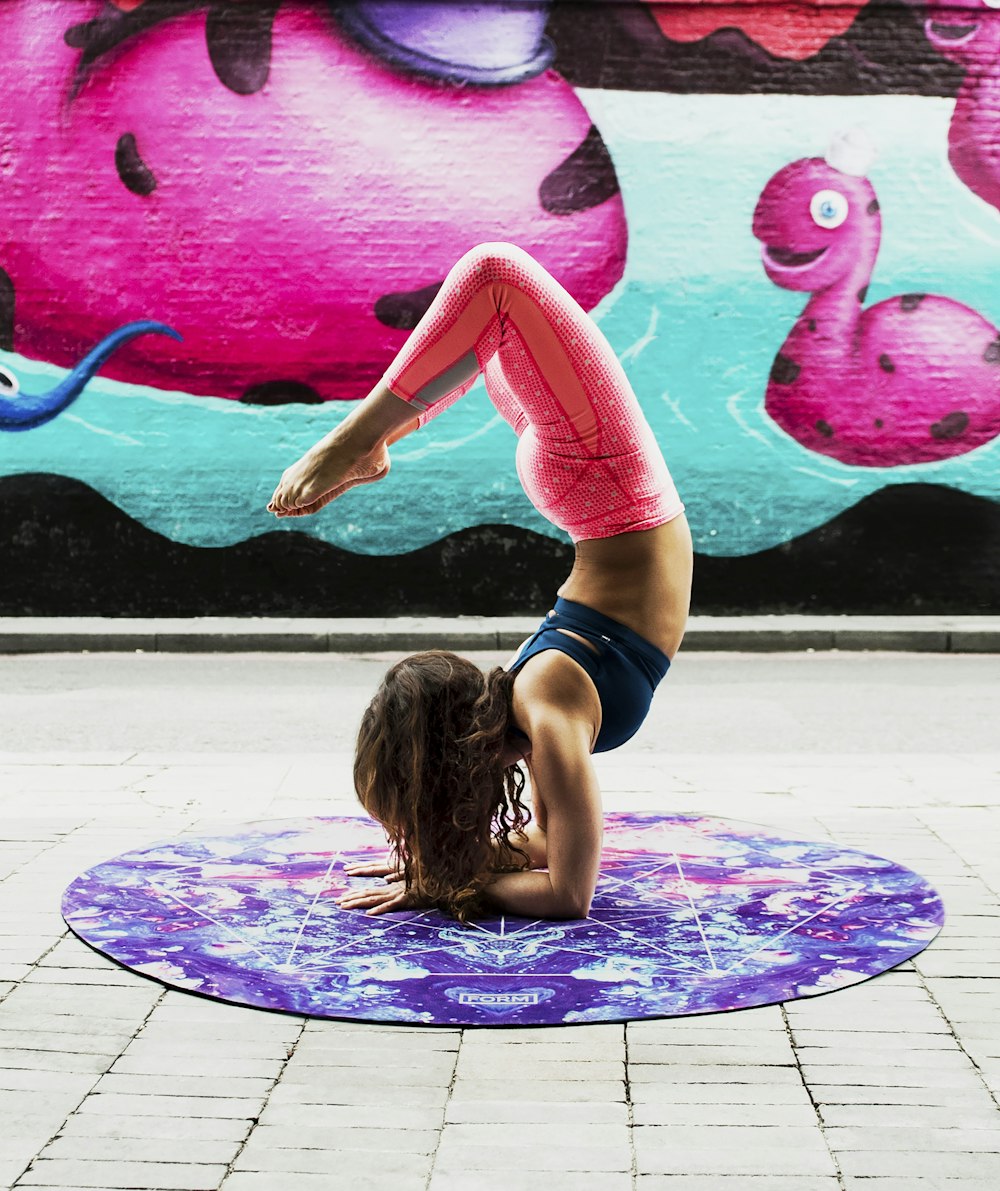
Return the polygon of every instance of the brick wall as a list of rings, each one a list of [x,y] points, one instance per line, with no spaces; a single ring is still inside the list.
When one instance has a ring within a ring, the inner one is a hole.
[[[268,0],[3,0],[0,17],[8,84],[0,117],[0,611],[8,614],[435,613],[529,612],[545,606],[573,560],[568,540],[528,505],[513,472],[514,437],[479,389],[396,449],[390,479],[352,494],[316,518],[277,526],[263,508],[281,470],[352,407],[382,373],[457,255],[481,239],[511,239],[533,252],[595,316],[624,365],[685,498],[699,556],[694,604],[699,611],[990,611],[1000,590],[1000,305],[994,284],[1000,258],[999,11],[988,3],[631,3]]]

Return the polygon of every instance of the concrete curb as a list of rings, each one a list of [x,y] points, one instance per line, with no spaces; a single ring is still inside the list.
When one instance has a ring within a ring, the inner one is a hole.
[[[258,618],[58,618],[24,617],[0,618],[0,653],[97,652],[338,652],[411,651],[433,648],[512,651],[538,626],[539,617],[417,617],[334,619]],[[1000,653],[1000,617],[846,616],[747,616],[743,617],[692,617],[685,639],[684,651],[774,652],[811,650]]]

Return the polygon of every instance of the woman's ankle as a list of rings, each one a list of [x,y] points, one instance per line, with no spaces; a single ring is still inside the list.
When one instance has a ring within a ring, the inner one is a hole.
[[[411,405],[393,393],[383,384],[376,387],[348,416],[336,431],[344,444],[361,455],[370,454],[388,442],[394,441],[415,429],[420,413]]]
[[[419,415],[405,425],[394,431],[385,441],[388,447],[417,430],[420,424]]]

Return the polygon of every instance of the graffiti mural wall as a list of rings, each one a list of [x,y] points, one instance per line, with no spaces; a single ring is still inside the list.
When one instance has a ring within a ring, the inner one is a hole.
[[[0,0],[5,82],[0,140],[0,614],[537,614],[573,563],[569,539],[535,513],[516,481],[514,436],[479,387],[394,450],[391,476],[347,495],[314,518],[276,523],[264,509],[280,471],[363,398],[428,305],[452,262],[477,241],[512,240],[536,255],[597,319],[622,361],[685,498],[698,552],[695,611],[989,612],[1000,605],[1000,7],[995,0],[814,4],[523,0]]]

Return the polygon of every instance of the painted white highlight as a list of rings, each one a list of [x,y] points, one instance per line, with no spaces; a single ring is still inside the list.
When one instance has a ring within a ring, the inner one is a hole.
[[[150,878],[148,883],[160,893],[171,899],[198,917],[206,919],[246,945],[271,966],[274,962],[272,958],[231,926],[208,913],[191,905],[169,889],[157,883]]]
[[[302,938],[303,933],[319,899],[328,887],[331,874],[334,867],[341,859],[339,852],[331,861],[323,877],[319,880],[317,890],[301,923],[285,962],[286,966],[291,965],[292,960]]]

